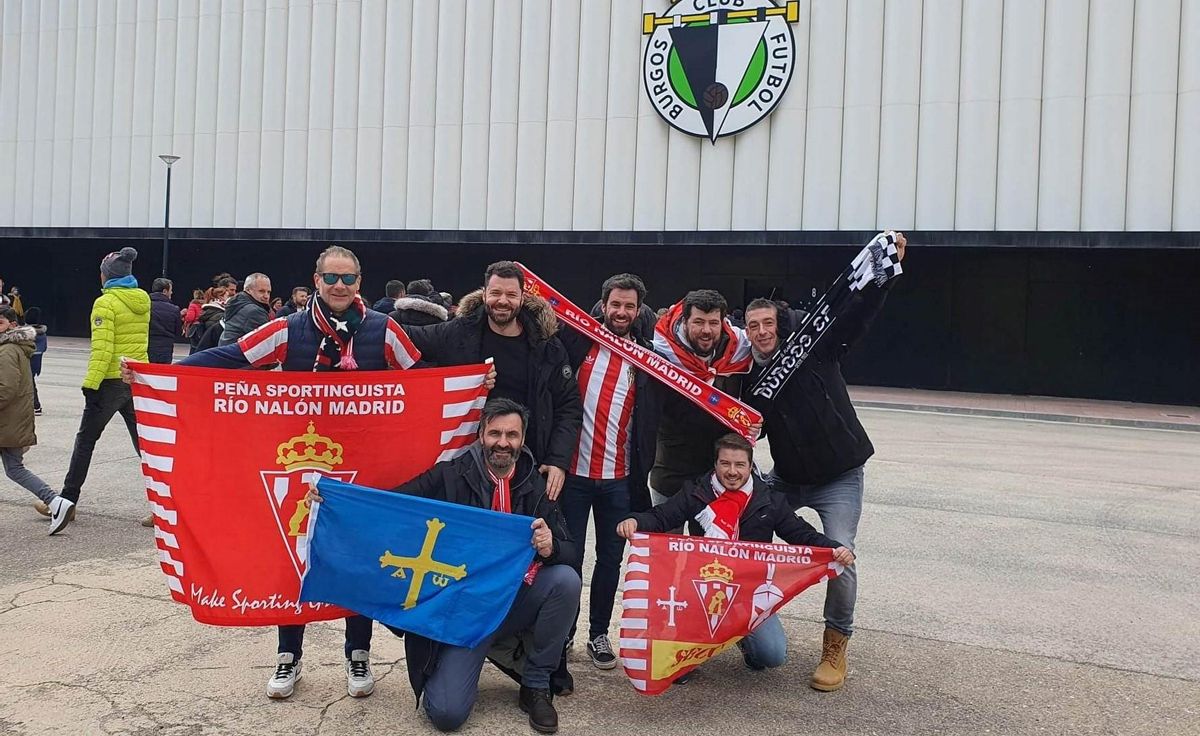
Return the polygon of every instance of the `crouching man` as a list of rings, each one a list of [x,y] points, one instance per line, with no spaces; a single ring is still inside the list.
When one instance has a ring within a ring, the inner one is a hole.
[[[778,534],[787,544],[834,548],[834,560],[844,565],[853,565],[855,554],[844,545],[822,534],[793,512],[782,494],[772,491],[764,479],[753,472],[753,446],[741,436],[730,432],[715,442],[716,460],[713,471],[693,481],[687,481],[680,492],[649,511],[631,514],[617,526],[617,534],[630,540],[635,532],[663,532],[681,527],[685,521],[694,519],[703,528],[705,537],[771,543]],[[786,662],[787,638],[777,615],[772,615],[738,643],[748,667],[756,671],[780,666]]]
[[[475,648],[450,646],[408,633],[405,639],[409,678],[433,725],[444,732],[457,729],[467,721],[475,704],[481,669],[492,645],[519,634],[528,642],[518,702],[534,730],[548,734],[557,732],[558,719],[550,687],[550,677],[557,667],[564,644],[578,610],[582,582],[571,564],[578,552],[556,502],[547,497],[545,478],[538,472],[538,464],[524,444],[528,415],[524,406],[507,398],[491,399],[483,408],[478,441],[459,457],[439,464],[394,491],[501,512],[537,517],[532,526],[532,544],[537,554],[507,615],[497,631]]]

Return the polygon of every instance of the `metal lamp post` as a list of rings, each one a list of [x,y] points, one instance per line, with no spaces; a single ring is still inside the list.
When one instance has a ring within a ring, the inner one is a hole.
[[[171,174],[172,165],[180,159],[180,156],[164,154],[158,157],[167,165],[167,174],[165,200],[164,217],[162,264],[162,277],[167,279],[168,273],[169,239],[169,217]]]

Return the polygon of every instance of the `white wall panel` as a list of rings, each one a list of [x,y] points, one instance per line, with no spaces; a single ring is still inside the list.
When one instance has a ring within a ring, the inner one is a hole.
[[[354,170],[355,182],[354,227],[372,229],[380,228],[381,177],[380,168],[383,152],[383,115],[385,76],[385,55],[387,0],[364,0],[361,9],[360,58],[355,60],[359,64],[357,131],[357,146]]]
[[[839,211],[842,121],[846,41],[847,1],[835,2],[826,1],[813,3],[809,26],[810,51],[809,55],[807,112],[803,197],[803,224],[806,229],[837,229]]]
[[[925,0],[921,49],[921,84],[917,171],[916,226],[921,229],[948,230],[954,229],[959,99],[959,79],[962,17],[962,5],[956,0]]]
[[[924,6],[921,0],[892,0],[885,5],[883,48],[882,90],[877,219],[877,228],[913,228],[916,217],[917,148],[921,92],[922,17]]]
[[[1084,105],[1087,59],[1088,0],[1058,0],[1047,5],[1044,34],[1043,93],[1041,124],[1038,223],[1039,230],[1075,230],[1079,228],[1081,199]]]
[[[1200,230],[1200,137],[1200,0],[1183,0],[1180,27],[1181,31],[1179,61],[1179,94],[1176,118],[1176,153],[1174,177],[1173,229],[1178,230]]]
[[[312,10],[307,2],[292,2],[288,9],[287,67],[285,75],[283,181],[281,225],[286,228],[300,228],[305,227],[308,171],[309,89],[311,76],[309,63],[312,45]]]
[[[221,0],[219,56],[214,168],[213,224],[235,222],[237,197],[238,149],[238,135],[242,55],[242,33],[244,0]],[[328,191],[320,201],[326,211],[328,207]]]
[[[733,168],[735,146],[716,146],[706,140],[696,139],[700,144],[700,173],[696,198],[697,209],[696,214],[695,229],[717,231],[729,230],[732,222],[733,194],[733,178],[729,175]]]
[[[265,0],[246,0],[241,31],[242,59],[240,74],[238,115],[235,225],[239,227],[257,227],[259,223],[259,208],[262,172],[261,165],[262,148],[265,47]]]
[[[793,79],[775,111],[760,125],[713,144],[670,129],[650,105],[642,81],[642,12],[667,12],[669,0],[187,0],[3,0],[0,4],[0,226],[159,227],[165,180],[162,152],[183,156],[173,170],[172,225],[183,227],[589,230],[853,230],[883,227],[971,230],[1180,230],[1200,228],[1200,0],[801,0]]]
[[[962,51],[959,78],[959,111],[955,185],[956,194],[954,228],[960,230],[991,230],[995,225],[999,97],[1003,19],[1002,3],[974,2],[964,4],[962,20]]]
[[[771,162],[770,135],[770,125],[758,125],[738,135],[734,149],[733,174],[731,178],[731,221],[728,227],[733,230],[762,230],[766,228],[768,180]]]
[[[866,230],[875,227],[878,183],[884,23],[885,0],[856,0],[848,5],[846,35],[844,108],[841,153],[841,177],[838,221],[841,228]]]
[[[461,165],[461,133],[463,110],[466,0],[447,0],[439,4],[437,71],[438,88],[435,115],[435,150],[433,183],[433,227],[439,229],[456,229],[458,224]]]
[[[59,18],[57,1],[48,0],[41,3],[37,41],[38,45],[36,87],[35,143],[33,164],[32,221],[34,225],[45,226],[50,225],[54,149],[55,87],[58,61],[57,52]]]
[[[1128,176],[1125,228],[1129,230],[1170,230],[1172,217],[1172,192],[1175,154],[1176,108],[1179,75],[1179,29],[1181,6],[1179,0],[1140,1],[1135,8],[1129,131]]]
[[[55,113],[52,131],[52,160],[50,167],[51,183],[49,224],[69,222],[72,173],[72,127],[74,120],[75,89],[74,80],[76,66],[78,7],[73,0],[58,0],[59,29],[57,42],[61,47],[58,53],[54,91],[55,97]]]
[[[577,103],[574,115],[577,120],[574,144],[575,161],[573,177],[572,221],[564,229],[599,230],[603,227],[608,94],[612,91],[609,85],[610,3],[583,3],[579,30]]]
[[[463,113],[459,202],[459,225],[460,229],[481,230],[486,228],[488,204],[489,125],[491,105],[491,72],[493,41],[493,28],[495,4],[493,0],[478,0],[471,3],[466,22],[464,45]]]
[[[547,96],[546,107],[547,115],[545,149],[546,163],[544,179],[543,228],[549,230],[571,230],[574,192],[576,126],[580,61],[580,6],[574,3],[552,3],[551,8],[549,58],[554,60],[548,67]]]
[[[137,34],[137,0],[117,0],[117,16],[114,65],[110,167],[108,198],[109,225],[123,225],[132,224],[129,219],[130,173]]]
[[[381,200],[380,227],[404,227],[407,204],[408,114],[412,57],[407,44],[412,31],[413,9],[411,0],[389,3],[387,16],[385,66],[383,153],[381,180]]]
[[[174,153],[174,117],[176,82],[176,47],[178,36],[178,19],[179,3],[175,0],[159,3],[155,29],[154,72],[154,89],[152,97],[152,114],[150,156],[148,167],[149,199],[147,209],[148,225],[157,226],[162,224],[164,211],[166,170],[158,155]]]
[[[1088,30],[1088,50],[1085,106],[1081,225],[1082,230],[1119,230],[1124,227],[1125,215],[1129,113],[1129,98],[1131,78],[1134,0],[1091,0]]]
[[[635,188],[630,182],[637,163],[638,104],[642,97],[640,67],[641,52],[640,35],[628,33],[628,27],[640,19],[641,3],[637,0],[613,0],[610,11],[608,58],[607,122],[605,132],[602,228],[608,230],[627,230],[633,228],[634,197]]]
[[[11,226],[17,223],[14,217],[15,194],[17,186],[16,157],[16,139],[19,102],[21,43],[21,16],[22,8],[19,0],[5,0],[0,13],[0,84],[0,226]]]
[[[153,153],[152,139],[156,65],[157,6],[154,0],[138,0],[136,8],[134,78],[129,169],[128,222],[134,226],[144,227],[150,224],[149,209],[150,180],[163,172],[155,170],[154,165],[162,166]]]
[[[636,163],[634,171],[634,205],[633,226],[635,230],[660,230],[665,228],[668,177],[667,168],[669,157],[669,129],[661,120],[650,103],[642,86],[641,63],[639,59],[637,123],[636,130]],[[642,0],[642,12],[660,12],[663,4],[652,0]],[[645,39],[640,39],[640,47],[646,43]],[[685,171],[675,175],[686,175]]]
[[[307,180],[305,214],[305,226],[322,228],[330,226],[332,161],[332,139],[337,7],[333,0],[318,0],[313,4],[311,33],[312,41],[309,68],[308,130],[307,147]]]
[[[333,78],[330,180],[330,213],[329,226],[337,228],[353,228],[355,221],[355,200],[357,153],[359,75],[360,4],[356,2],[340,2],[336,4]]]
[[[267,0],[264,17],[263,62],[261,118],[262,122],[259,167],[258,218],[257,226],[267,228],[278,228],[282,226],[285,117],[287,78],[287,46],[289,30],[287,0]]]
[[[72,121],[69,218],[66,223],[73,227],[83,227],[88,225],[92,146],[93,142],[92,113],[95,103],[96,25],[98,6],[94,3],[84,3],[78,7],[74,84],[74,106]],[[4,210],[3,177],[0,177],[0,222]],[[3,143],[0,141],[0,170],[3,170]],[[0,91],[0,110],[4,105],[4,94]]]
[[[1039,159],[1039,138],[1041,122],[1042,58],[1043,52],[1045,3],[1041,0],[1005,0],[1003,12],[997,163],[996,228],[1003,230],[1035,230],[1037,226]]]
[[[92,141],[90,172],[88,225],[100,227],[111,225],[108,213],[108,198],[111,187],[111,166],[112,108],[115,70],[116,0],[101,0],[97,4],[97,27],[96,31],[94,79],[94,107],[91,121]],[[117,225],[126,224],[118,221]]]
[[[518,94],[518,117],[516,171],[516,194],[514,220],[516,229],[543,229],[546,161],[546,127],[547,119],[549,55],[551,12],[551,0],[525,0],[522,5],[521,22],[520,75]]]
[[[432,186],[433,176],[437,93],[437,81],[436,76],[438,3],[417,1],[413,3],[411,38],[411,75],[409,93],[407,212],[405,226],[409,228],[426,229],[432,227],[433,193]]]
[[[493,16],[492,57],[490,88],[490,117],[487,180],[487,211],[486,224],[488,229],[509,230],[515,228],[518,129],[522,9],[522,0],[496,0]]]

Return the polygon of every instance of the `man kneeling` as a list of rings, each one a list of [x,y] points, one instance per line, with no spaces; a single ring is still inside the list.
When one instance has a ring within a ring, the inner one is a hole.
[[[478,441],[456,459],[437,463],[432,469],[394,490],[453,503],[536,517],[531,540],[537,555],[507,615],[497,631],[475,648],[454,647],[408,633],[405,640],[409,677],[419,700],[423,694],[425,710],[436,729],[451,731],[465,724],[475,704],[482,665],[494,643],[521,633],[532,641],[527,651],[517,705],[528,714],[531,727],[542,733],[556,733],[558,720],[550,687],[550,674],[557,668],[564,643],[578,611],[582,580],[570,564],[578,552],[556,503],[546,496],[546,484],[531,453],[523,445],[528,419],[527,409],[510,399],[496,398],[483,407]]]
[[[732,432],[719,438],[715,444],[717,458],[714,470],[698,479],[686,482],[681,491],[647,512],[633,513],[618,525],[617,534],[631,540],[635,532],[661,532],[679,528],[689,519],[695,519],[704,530],[704,537],[771,543],[776,534],[788,544],[834,548],[834,560],[845,565],[852,565],[855,558],[853,552],[838,542],[818,532],[803,519],[795,515],[784,496],[771,490],[764,479],[753,472],[753,447],[747,440]],[[757,670],[781,666],[786,661],[787,639],[778,615],[772,615],[738,643],[748,667]]]

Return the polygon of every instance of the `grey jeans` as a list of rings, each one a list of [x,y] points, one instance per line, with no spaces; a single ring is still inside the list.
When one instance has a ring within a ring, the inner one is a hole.
[[[28,490],[44,503],[49,504],[57,495],[46,482],[25,467],[23,463],[24,448],[0,448],[0,453],[5,473],[11,480]]]
[[[822,485],[806,485],[790,484],[772,473],[767,477],[773,490],[783,493],[794,510],[806,507],[818,512],[825,535],[854,550],[862,508],[864,485],[864,466],[858,466]],[[826,625],[848,636],[853,633],[853,622],[857,591],[857,575],[858,567],[857,562],[828,583],[824,612]]]

